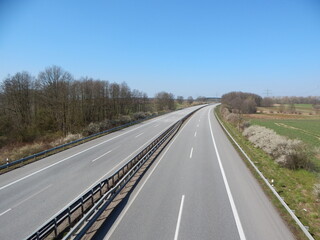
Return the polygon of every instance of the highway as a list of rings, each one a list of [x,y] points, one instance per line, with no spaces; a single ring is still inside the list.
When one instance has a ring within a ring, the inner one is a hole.
[[[94,239],[111,239],[124,240],[137,239],[141,240],[160,239],[168,240],[189,239],[222,239],[279,240],[296,239],[285,224],[272,204],[264,193],[262,189],[231,144],[212,113],[213,106],[208,106],[195,113],[186,123],[144,176],[118,212],[114,214],[112,224],[106,222]]]
[[[19,240],[27,237],[45,222],[71,202],[76,199],[99,181],[111,175],[122,165],[133,157],[153,140],[162,132],[174,123],[192,111],[200,107],[198,106],[178,111],[155,118],[110,134],[80,145],[4,174],[0,175],[0,240]]]

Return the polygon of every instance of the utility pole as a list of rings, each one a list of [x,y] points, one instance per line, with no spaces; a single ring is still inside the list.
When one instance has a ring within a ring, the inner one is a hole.
[[[268,98],[270,94],[271,95],[272,94],[271,91],[272,90],[266,89],[264,93]]]

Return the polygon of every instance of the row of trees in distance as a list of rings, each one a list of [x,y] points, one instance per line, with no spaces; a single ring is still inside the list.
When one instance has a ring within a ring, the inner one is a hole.
[[[136,113],[146,113],[151,114],[156,112],[172,110],[176,109],[176,102],[180,104],[186,101],[180,96],[176,101],[173,94],[165,92],[156,93],[155,98],[149,98],[146,93],[136,90],[131,90],[126,83],[111,83],[108,81],[98,80],[86,77],[79,79],[74,79],[70,73],[57,66],[53,66],[47,68],[35,77],[26,72],[19,72],[12,76],[8,76],[2,83],[0,90],[0,147],[11,142],[30,142],[41,137],[53,137],[64,136],[68,133],[75,133],[80,132],[91,123],[108,121],[105,127],[107,128],[117,124],[121,124],[121,119],[128,120],[123,116],[132,116]],[[190,104],[194,101],[190,96],[187,100]],[[140,114],[140,116],[146,116],[146,114]]]

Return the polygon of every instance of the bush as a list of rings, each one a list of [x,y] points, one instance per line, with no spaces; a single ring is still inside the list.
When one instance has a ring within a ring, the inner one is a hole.
[[[133,114],[133,118],[136,120],[138,120],[143,119],[147,117],[147,114],[144,112],[137,112]]]
[[[243,130],[249,127],[250,127],[250,122],[248,121],[245,121],[241,122],[240,128]]]
[[[222,108],[221,106],[221,114],[223,117],[223,118],[227,119],[226,118],[230,113],[229,109],[223,106]]]
[[[100,129],[99,123],[90,123],[84,131],[86,134],[86,135],[90,135],[96,133],[97,133],[101,130]]]
[[[229,122],[233,124],[235,124],[239,122],[239,118],[238,114],[232,113],[231,113],[227,115],[225,119]]]
[[[294,140],[278,135],[272,130],[261,126],[254,125],[247,128],[243,131],[243,135],[251,142],[257,147],[263,150],[275,159],[278,164],[284,167],[291,169],[297,169],[302,168],[306,169],[311,168],[311,162],[310,160],[312,153],[307,147],[306,145],[299,140],[294,139]]]
[[[99,131],[103,131],[108,129],[112,127],[112,126],[111,122],[107,119],[105,119],[105,120],[99,123]]]
[[[125,124],[130,122],[133,121],[131,117],[128,115],[120,115],[119,120],[120,124]]]

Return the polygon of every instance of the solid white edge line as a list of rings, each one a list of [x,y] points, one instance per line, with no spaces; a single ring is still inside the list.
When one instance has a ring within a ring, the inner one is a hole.
[[[315,240],[306,228],[301,222],[298,218],[286,203],[277,192],[274,188],[260,171],[250,158],[245,152],[231,135],[227,129],[225,128],[223,124],[217,116],[216,117],[216,118],[222,127],[235,144],[242,153],[246,158],[255,170],[266,184],[280,202],[283,206],[288,212],[295,221],[300,228],[302,230],[309,240]]]
[[[189,156],[191,160],[193,152],[193,147],[191,149],[190,156]]]
[[[145,134],[143,133],[145,132],[141,133],[134,137],[137,138],[142,135]]]
[[[214,147],[218,161],[220,169],[223,179],[227,193],[231,207],[234,217],[238,231],[240,239],[242,240],[246,240],[246,239],[242,226],[235,203],[227,180],[226,176],[220,157],[216,144],[215,139],[213,135],[210,117],[210,113],[212,109],[211,108],[208,112],[208,116],[210,131]]]
[[[181,219],[183,208],[185,195],[182,195],[180,207],[177,221],[176,229],[175,233],[174,240],[178,240],[179,231]]]
[[[5,211],[1,213],[0,212],[0,217],[6,213],[12,210],[10,207],[9,209],[8,209]]]
[[[170,148],[182,131],[190,121],[191,117],[189,119],[183,127],[177,134],[173,139],[171,143],[169,144],[164,153],[163,153],[158,161],[155,166],[149,174],[148,176],[137,191],[130,202],[128,202],[128,203],[119,216],[112,226],[109,230],[107,234],[104,238],[104,240],[109,240],[112,235],[122,220],[126,213],[129,209],[141,191],[144,186],[151,176],[158,166],[161,161],[164,157]]]

